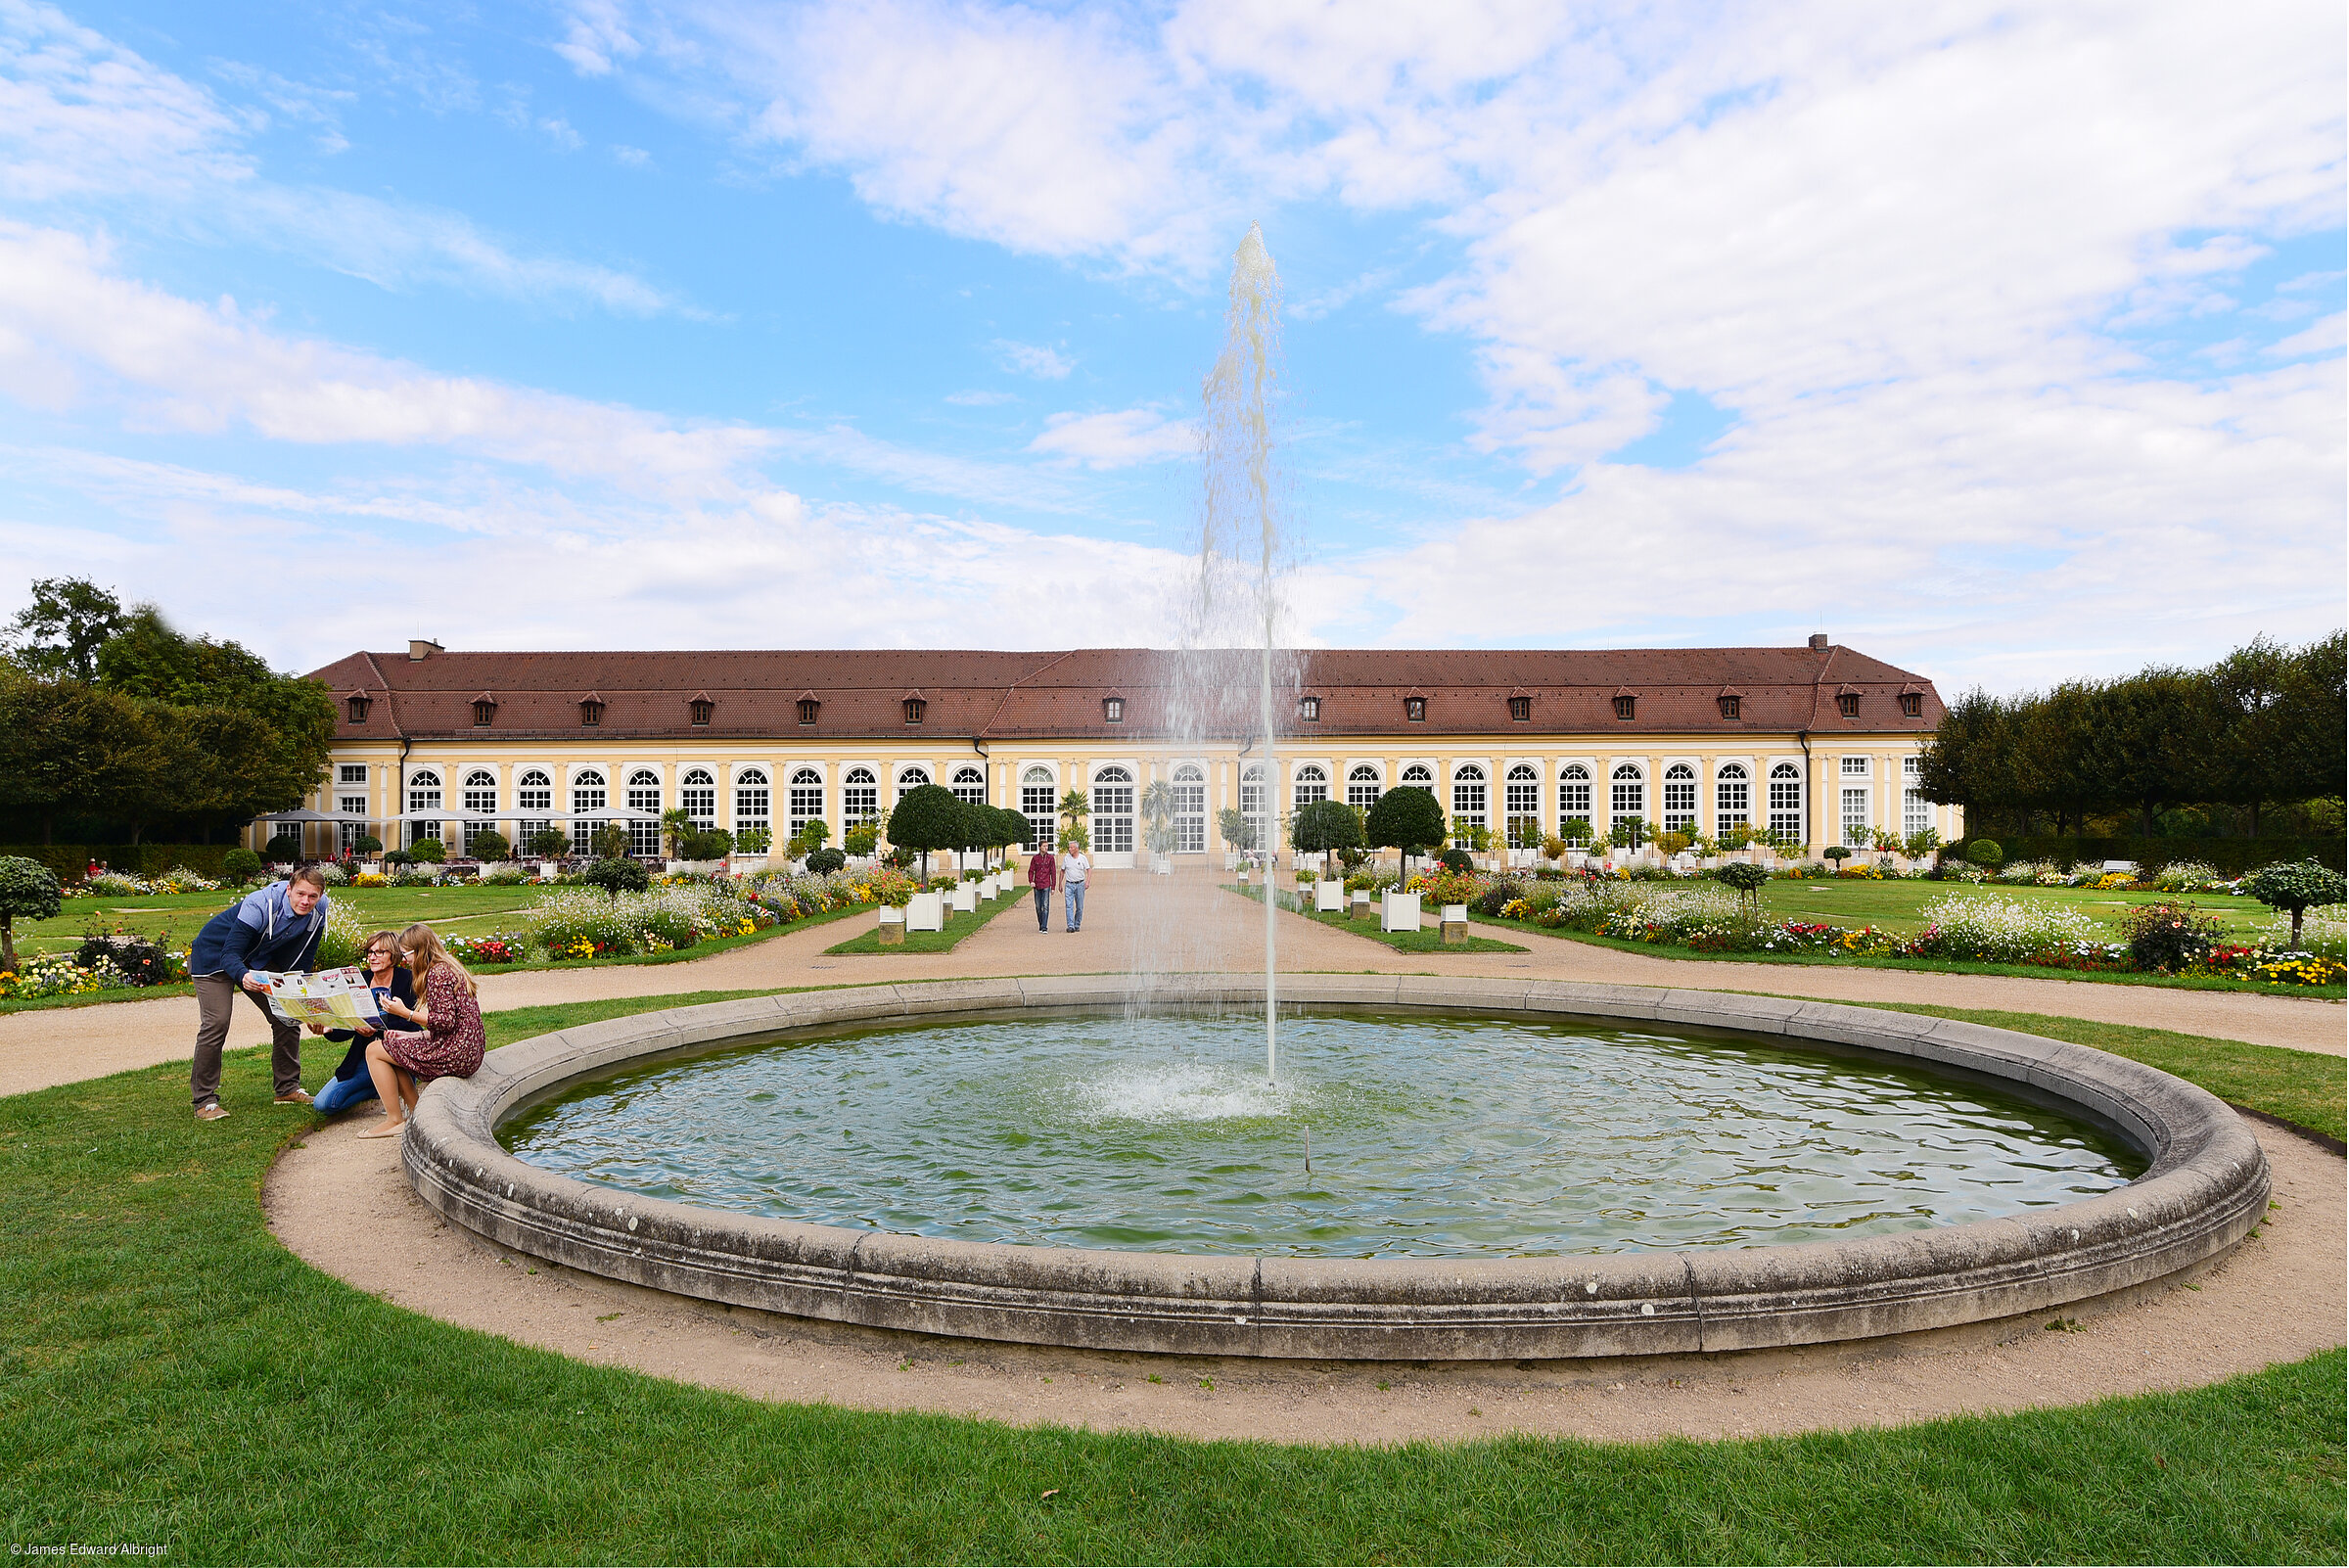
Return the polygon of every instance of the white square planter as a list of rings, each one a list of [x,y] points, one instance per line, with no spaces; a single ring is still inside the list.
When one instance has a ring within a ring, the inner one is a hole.
[[[539,879],[543,882],[553,882],[559,874],[559,865],[553,861],[541,861],[539,865]]]
[[[912,896],[904,910],[905,927],[907,931],[943,931],[944,923],[944,899],[940,893],[918,893]]]
[[[1468,938],[1467,906],[1463,903],[1442,905],[1441,910],[1441,927],[1440,940],[1446,944],[1464,944]]]
[[[1341,881],[1325,880],[1314,884],[1314,907],[1316,912],[1344,912],[1346,892]]]
[[[1390,892],[1383,898],[1381,917],[1381,930],[1386,932],[1416,931],[1420,926],[1420,894]]]
[[[886,945],[902,945],[906,927],[904,910],[883,904],[877,911],[877,930],[879,944]]]
[[[971,883],[964,883],[957,886],[953,894],[953,907],[956,913],[971,913],[977,910],[980,893],[979,885]]]

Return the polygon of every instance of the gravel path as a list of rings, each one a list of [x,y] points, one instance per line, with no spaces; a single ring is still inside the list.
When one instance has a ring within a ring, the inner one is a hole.
[[[1095,878],[1086,929],[1073,936],[1059,929],[1040,935],[1024,908],[1007,910],[948,954],[825,957],[824,949],[855,934],[853,920],[807,928],[703,959],[674,964],[538,971],[483,978],[483,1005],[491,1010],[610,997],[1013,974],[1166,971],[1261,972],[1263,907],[1222,891],[1208,874],[1160,879],[1139,874],[1102,873]],[[2262,993],[2198,992],[2068,981],[1654,958],[1533,934],[1491,932],[1528,947],[1526,954],[1400,954],[1371,940],[1283,912],[1278,921],[1281,965],[1285,970],[1404,973],[1552,979],[1766,992],[1845,1001],[1886,1001],[2053,1014],[2341,1055],[2349,1038],[2349,1012],[2338,1002]],[[0,1015],[0,1095],[187,1057],[198,1012],[192,996]],[[257,1017],[242,1013],[232,1044],[262,1041]],[[338,1056],[313,1044],[305,1061],[313,1083]]]

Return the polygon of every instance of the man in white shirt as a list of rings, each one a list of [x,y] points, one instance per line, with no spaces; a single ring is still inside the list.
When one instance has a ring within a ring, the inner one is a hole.
[[[1073,934],[1081,929],[1083,909],[1089,859],[1082,848],[1066,849],[1059,857],[1060,877],[1064,891],[1065,929]]]

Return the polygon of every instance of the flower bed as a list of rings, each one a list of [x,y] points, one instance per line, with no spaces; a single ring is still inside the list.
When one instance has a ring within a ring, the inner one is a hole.
[[[80,882],[68,885],[62,890],[66,897],[133,897],[218,891],[224,884],[184,867],[177,867],[154,877],[141,877],[121,872],[106,871]]]

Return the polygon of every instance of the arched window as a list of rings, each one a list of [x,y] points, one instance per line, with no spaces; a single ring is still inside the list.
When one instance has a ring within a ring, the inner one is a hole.
[[[599,821],[577,819],[581,812],[602,812],[608,806],[608,787],[606,777],[599,769],[587,768],[574,773],[571,790],[571,807],[574,817],[571,827],[574,853],[590,853],[593,834],[605,824]]]
[[[487,769],[474,769],[467,774],[463,782],[463,806],[468,818],[463,825],[463,853],[474,854],[475,842],[483,832],[494,829],[496,825],[497,795],[495,775]]]
[[[900,799],[910,790],[931,784],[933,780],[930,772],[926,767],[916,764],[910,764],[900,768],[897,774],[896,783],[897,798]]]
[[[1325,770],[1317,764],[1307,763],[1298,767],[1293,777],[1293,806],[1300,807],[1328,799],[1328,779]]]
[[[1404,786],[1417,787],[1432,790],[1434,779],[1432,771],[1427,765],[1420,763],[1411,763],[1403,770],[1401,781]]]
[[[1040,765],[1031,765],[1022,772],[1020,812],[1030,821],[1029,848],[1039,851],[1049,851],[1056,847],[1058,822],[1056,781],[1053,769]]]
[[[714,777],[710,770],[696,766],[683,773],[680,784],[680,808],[686,811],[698,828],[706,831],[715,828],[716,821]]]
[[[1173,821],[1175,853],[1199,853],[1206,850],[1206,791],[1204,770],[1196,764],[1184,763],[1176,766],[1172,774]]]
[[[733,831],[739,839],[746,832],[770,831],[770,804],[771,798],[769,776],[761,769],[748,766],[736,774],[734,786],[734,814]]]
[[[950,792],[959,800],[967,804],[987,804],[986,774],[979,766],[966,764],[955,771],[949,785]]]
[[[658,819],[663,809],[661,781],[658,772],[650,768],[636,768],[627,777],[626,805],[629,810],[652,818],[630,822],[630,854],[642,857],[658,856],[662,852],[662,829]]]
[[[1589,826],[1593,819],[1591,775],[1588,767],[1580,763],[1567,763],[1560,769],[1558,791],[1558,818],[1560,835],[1573,844],[1587,843],[1592,831]],[[1578,821],[1586,825],[1582,830],[1570,831],[1570,824]]]
[[[1806,843],[1803,781],[1800,768],[1790,761],[1773,765],[1769,779],[1769,831],[1789,846]]]
[[[1252,824],[1255,850],[1267,851],[1273,847],[1269,790],[1265,763],[1249,763],[1241,772],[1239,812]]]
[[[1090,833],[1093,853],[1102,855],[1130,855],[1135,846],[1135,788],[1133,774],[1122,766],[1110,765],[1095,770],[1091,792]]]
[[[1668,766],[1664,776],[1662,805],[1663,826],[1669,832],[1693,834],[1696,830],[1696,782],[1694,770],[1687,763],[1675,763]]]
[[[1612,843],[1626,847],[1645,833],[1645,799],[1643,770],[1636,763],[1625,762],[1617,765],[1611,773],[1609,837]]]
[[[442,781],[437,769],[421,768],[410,773],[407,783],[408,789],[407,809],[410,813],[440,809],[442,805]]]
[[[844,774],[842,814],[844,831],[847,827],[877,820],[879,816],[879,798],[877,777],[871,768],[859,765],[851,768]]]
[[[787,800],[787,837],[796,838],[809,822],[823,817],[823,783],[821,773],[813,767],[804,766],[795,770],[791,776]]]
[[[1452,841],[1455,847],[1465,847],[1471,842],[1470,829],[1487,827],[1489,823],[1489,789],[1486,771],[1479,763],[1460,763],[1454,769],[1452,781]]]
[[[531,768],[522,773],[516,781],[516,804],[518,812],[526,813],[518,823],[518,848],[526,846],[530,837],[552,826],[553,791],[550,777],[543,769]],[[547,816],[530,816],[532,812],[551,813]]]
[[[1349,805],[1366,809],[1376,804],[1382,793],[1382,781],[1379,769],[1372,764],[1358,764],[1348,773],[1347,800]]]
[[[1537,848],[1542,838],[1540,815],[1541,795],[1539,770],[1530,764],[1523,762],[1511,765],[1504,779],[1503,816],[1509,845],[1514,848]]]
[[[1717,835],[1727,832],[1733,826],[1750,823],[1751,818],[1751,782],[1746,768],[1741,763],[1730,762],[1720,765],[1716,773],[1716,806],[1714,829]]]

